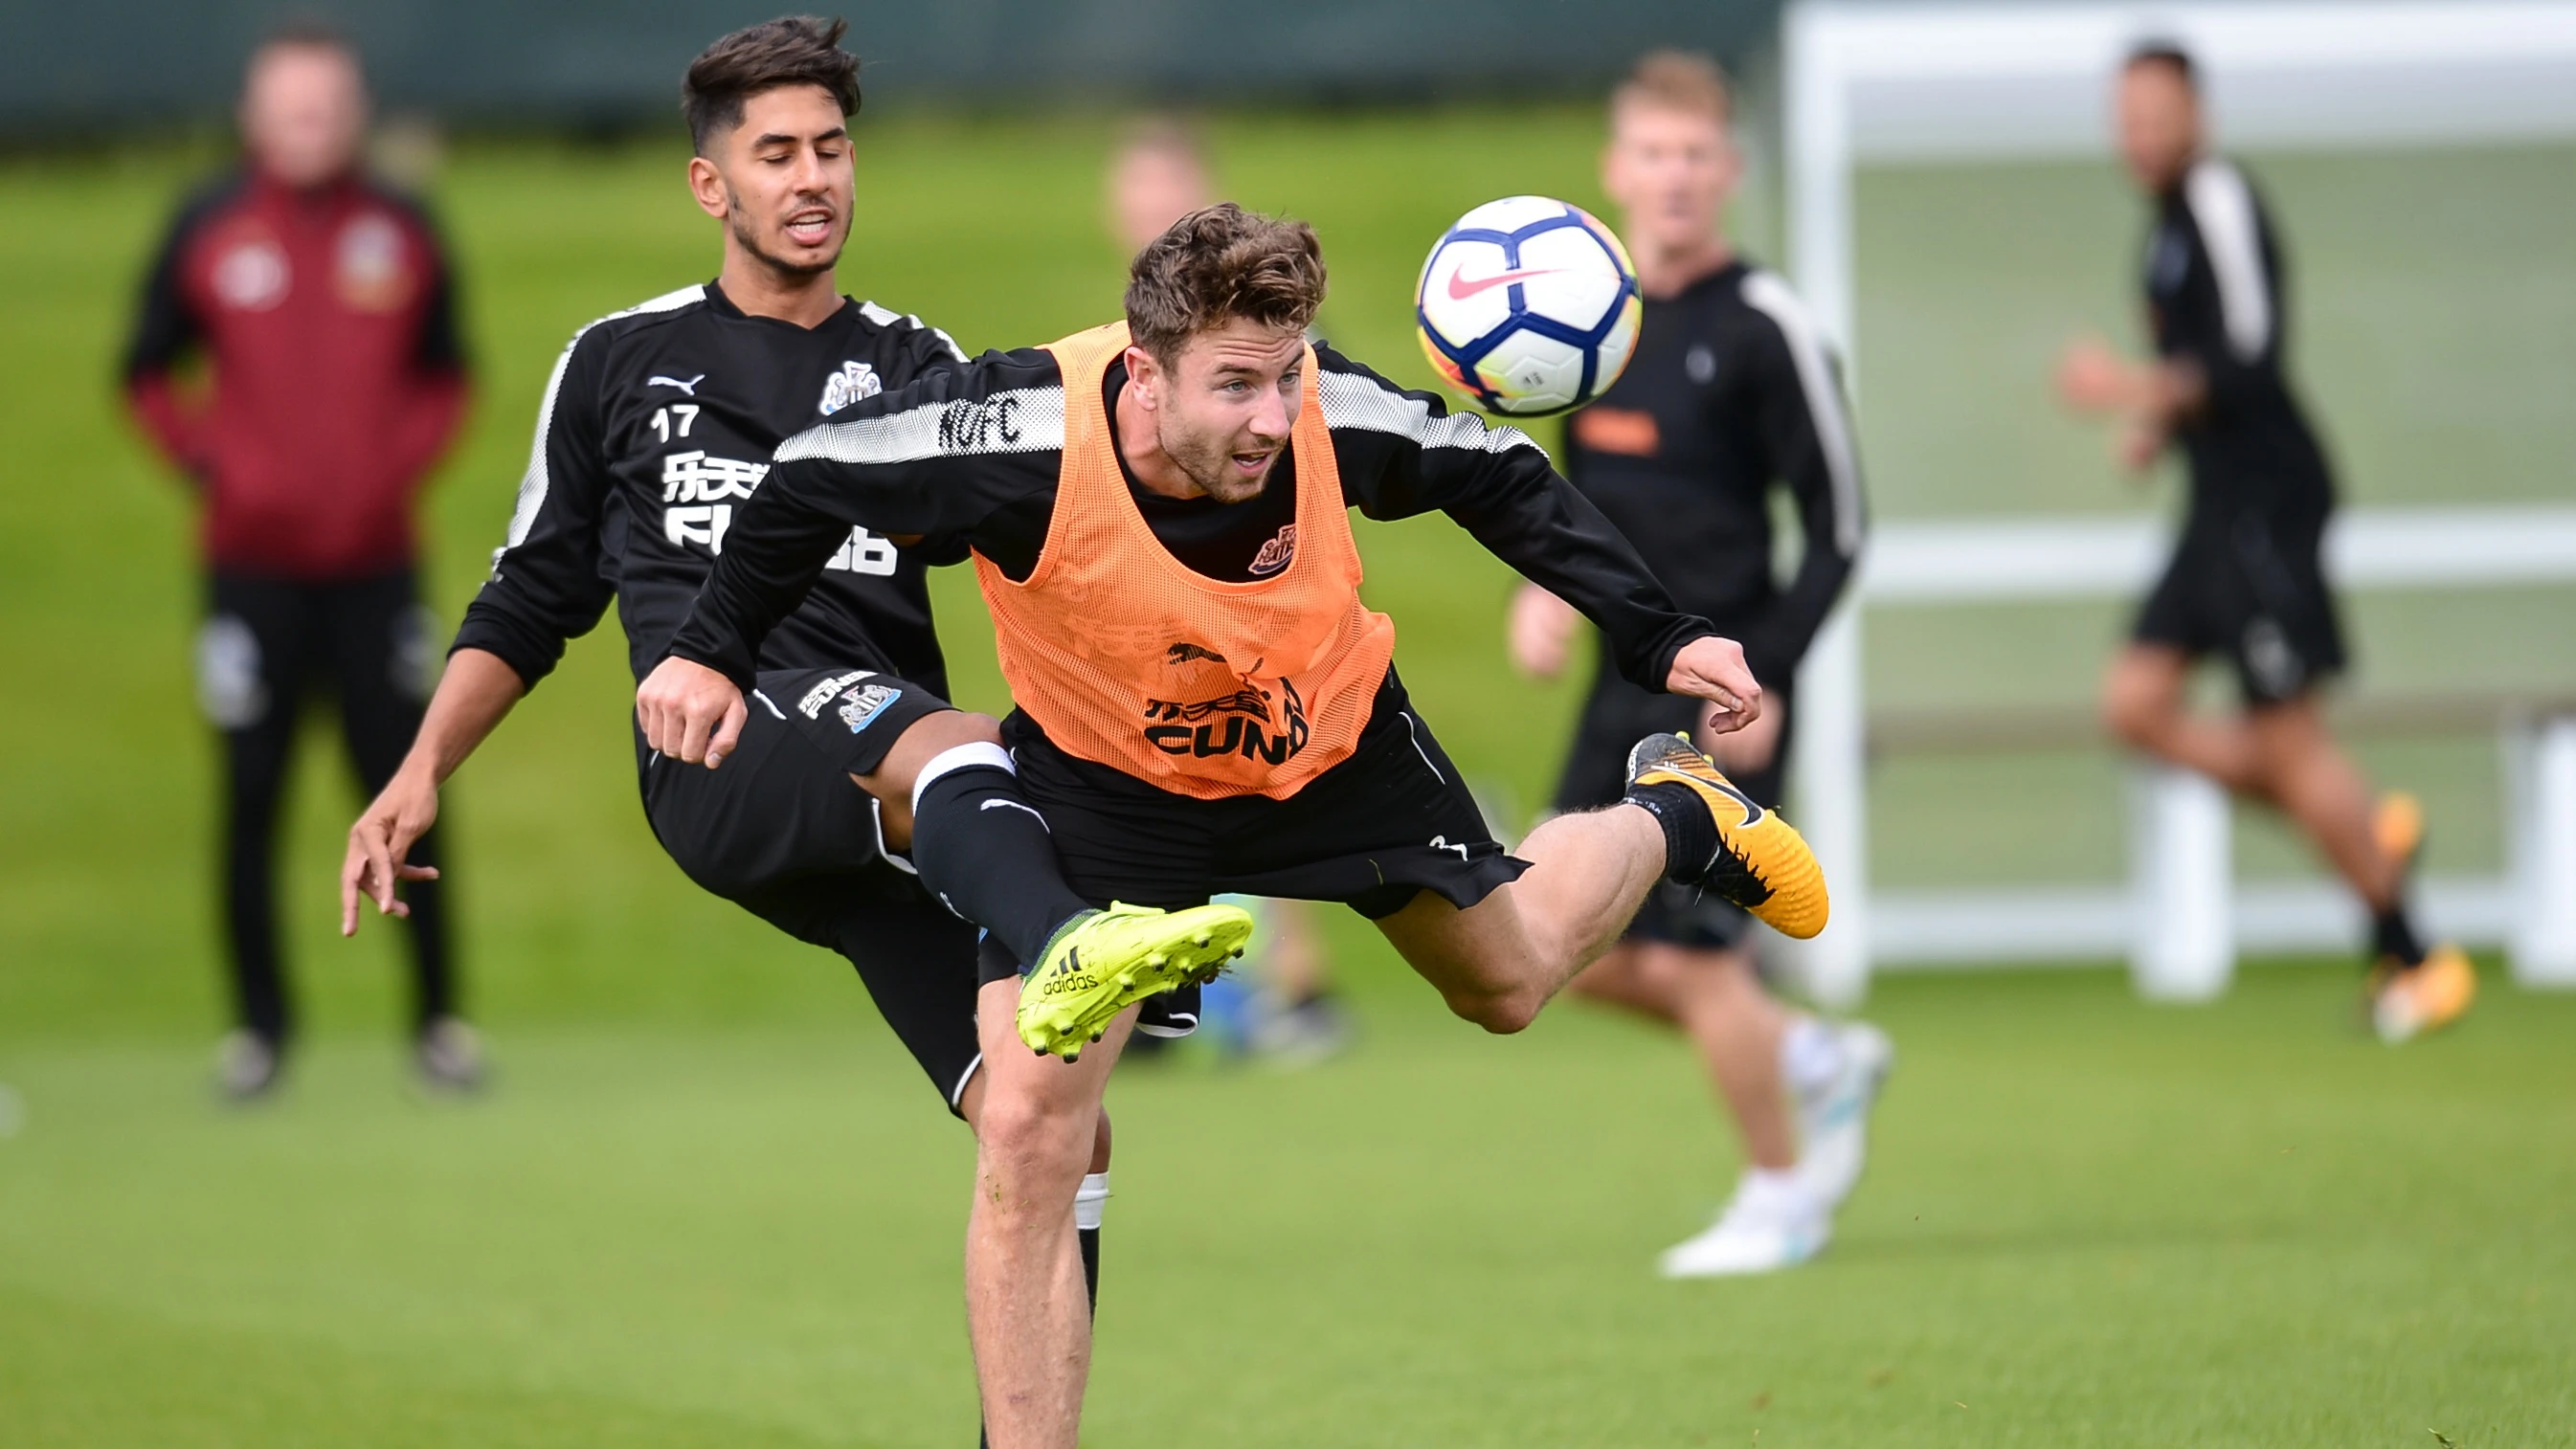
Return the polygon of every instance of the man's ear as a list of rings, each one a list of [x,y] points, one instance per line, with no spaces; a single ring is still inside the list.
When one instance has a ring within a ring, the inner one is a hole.
[[[711,160],[702,156],[692,156],[688,164],[688,182],[694,200],[707,215],[723,220],[729,213],[727,189],[717,168]]]
[[[1159,401],[1159,391],[1163,378],[1163,371],[1158,360],[1147,350],[1131,343],[1126,350],[1124,359],[1128,370],[1130,390],[1135,391],[1139,404],[1149,410],[1155,409]]]

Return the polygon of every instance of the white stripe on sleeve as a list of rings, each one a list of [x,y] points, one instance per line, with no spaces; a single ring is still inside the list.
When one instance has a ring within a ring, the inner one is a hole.
[[[1326,426],[1387,433],[1408,438],[1418,446],[1456,448],[1497,453],[1524,446],[1536,448],[1540,445],[1515,427],[1492,427],[1473,412],[1458,412],[1434,418],[1430,405],[1365,375],[1322,370],[1317,381]]]
[[[1827,466],[1834,509],[1833,545],[1841,557],[1855,557],[1861,545],[1863,524],[1860,485],[1848,421],[1828,361],[1825,344],[1814,320],[1783,279],[1769,271],[1755,270],[1746,275],[1741,293],[1746,303],[1767,316],[1778,326],[1789,349]]]
[[[2185,181],[2185,199],[2214,272],[2228,342],[2239,361],[2252,363],[2265,351],[2272,333],[2274,310],[2261,254],[2259,217],[2251,192],[2240,171],[2224,160],[2207,157],[2194,165]]]
[[[566,344],[552,370],[540,405],[528,467],[520,484],[504,544],[493,553],[493,567],[496,574],[505,553],[524,543],[545,503],[550,486],[547,452],[551,423],[557,407],[560,387],[575,348],[587,332],[604,323],[630,316],[671,311],[699,302],[704,296],[703,284],[693,284],[597,319],[577,330]]]
[[[928,403],[884,415],[819,425],[786,439],[772,455],[780,463],[817,459],[860,465],[894,464],[940,457],[1060,450],[1064,440],[1064,394],[1061,385],[1004,390],[980,400],[960,399]]]

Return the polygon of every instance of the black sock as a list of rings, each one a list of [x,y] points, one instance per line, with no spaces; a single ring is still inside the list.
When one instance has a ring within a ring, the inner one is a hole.
[[[1719,837],[1708,806],[1695,791],[1680,783],[1667,782],[1630,787],[1623,800],[1651,812],[1662,826],[1667,846],[1666,879],[1682,884],[1698,884],[1704,879],[1718,852]]]
[[[1100,1228],[1077,1228],[1077,1234],[1079,1247],[1086,1283],[1087,1298],[1092,1312],[1096,1317],[1100,1266]]]
[[[2421,964],[2426,954],[2403,904],[2399,904],[2375,915],[2373,923],[2374,950],[2378,956],[2395,960],[2401,968],[2411,968]]]
[[[1017,958],[1024,973],[1038,965],[1050,940],[1068,920],[1090,908],[1065,882],[1044,818],[1021,797],[1014,774],[993,765],[972,765],[940,775],[921,794],[915,810],[912,857],[922,881],[957,914],[984,928]]]

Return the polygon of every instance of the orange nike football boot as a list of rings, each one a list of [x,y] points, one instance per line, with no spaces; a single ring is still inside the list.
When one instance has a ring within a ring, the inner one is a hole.
[[[1676,783],[1688,787],[1708,809],[1718,835],[1718,850],[1701,875],[1700,883],[1786,935],[1800,939],[1813,938],[1826,926],[1830,900],[1821,867],[1800,834],[1776,813],[1756,803],[1724,775],[1709,756],[1680,734],[1658,734],[1641,741],[1630,753],[1627,778],[1630,786]]]

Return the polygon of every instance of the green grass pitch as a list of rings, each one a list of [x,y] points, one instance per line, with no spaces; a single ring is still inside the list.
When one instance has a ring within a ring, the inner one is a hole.
[[[488,1101],[428,1105],[402,1086],[390,933],[339,943],[328,884],[352,799],[333,753],[309,751],[290,821],[287,921],[315,1047],[273,1110],[221,1113],[203,1093],[213,1023],[210,751],[187,682],[195,597],[184,500],[122,427],[108,384],[137,273],[191,160],[126,152],[0,165],[0,261],[17,284],[0,326],[9,510],[0,538],[0,674],[12,722],[0,782],[0,1077],[24,1111],[0,1145],[0,1445],[966,1445],[973,1417],[956,1273],[968,1149],[838,963],[687,887],[644,831],[625,757],[622,649],[593,639],[505,727],[450,794],[469,972],[503,1075]],[[1329,923],[1365,1032],[1351,1059],[1301,1075],[1217,1071],[1194,1057],[1125,1075],[1090,1444],[1115,1445],[2431,1445],[2576,1445],[2576,1000],[2513,991],[2490,963],[2488,1000],[2456,1035],[2392,1054],[2355,1032],[2341,964],[2257,968],[2217,1007],[2147,1009],[2109,971],[1893,979],[1871,1003],[1903,1053],[1872,1173],[1822,1263],[1761,1283],[1661,1285],[1648,1265],[1723,1198],[1735,1158],[1685,1054],[1656,1032],[1576,1006],[1505,1042],[1452,1022],[1355,920]],[[2387,175],[2358,160],[2285,159],[2268,171],[2305,268],[2309,375],[2365,500],[2564,496],[2576,296],[2564,151],[2403,162],[2434,198],[2502,206],[2503,223],[2463,231],[2389,204]],[[1863,438],[1882,515],[2118,505],[2095,440],[2028,405],[2065,326],[2119,326],[2133,210],[2098,172],[2025,166],[1864,180]],[[463,262],[480,406],[430,502],[437,603],[453,619],[504,523],[545,369],[580,322],[713,271],[713,230],[681,197],[676,147],[468,146],[438,196]],[[971,348],[1043,339],[1105,316],[1119,281],[1095,194],[1105,122],[872,124],[845,288],[940,321]],[[1592,113],[1226,118],[1217,128],[1230,189],[1318,222],[1334,267],[1327,329],[1361,358],[1420,381],[1404,305],[1423,246],[1471,203],[1534,188],[1591,204]],[[1510,576],[1440,521],[1365,529],[1376,601],[1398,617],[1406,676],[1461,765],[1522,811],[1542,798],[1573,696],[1504,670],[1497,621]],[[2106,758],[2011,778],[1984,764],[1899,763],[1879,779],[1883,868],[1910,881],[2116,867]],[[1872,684],[1896,700],[2079,695],[2115,618],[2002,615],[1892,625],[1873,635]],[[2558,594],[2363,608],[2364,658],[2401,684],[2576,674]],[[2491,747],[2477,740],[2387,747],[2473,823],[2441,838],[2455,863],[2481,864]],[[1962,853],[1940,833],[1949,805],[2036,779],[2026,827]],[[965,579],[942,581],[962,698],[1001,702]],[[2447,306],[2390,285],[2427,251],[2460,260]],[[2390,337],[2435,343],[2434,382],[2407,371]],[[2003,251],[1998,217],[2057,218]]]

